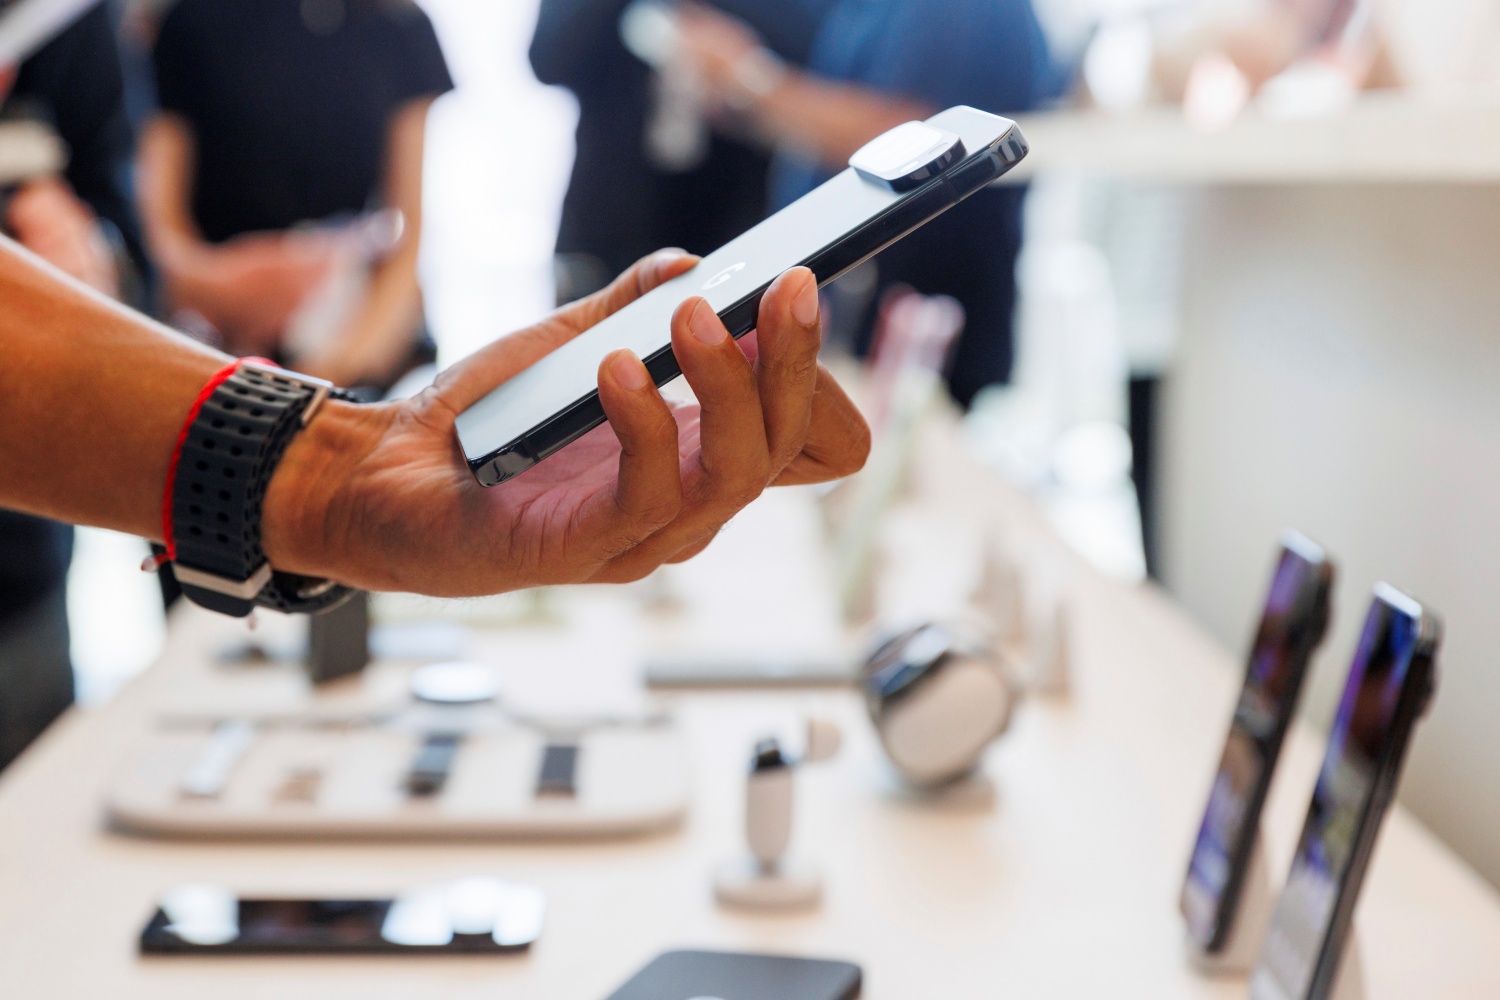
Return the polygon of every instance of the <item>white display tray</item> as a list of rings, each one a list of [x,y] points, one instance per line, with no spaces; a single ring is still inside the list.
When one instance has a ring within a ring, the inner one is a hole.
[[[483,726],[463,738],[443,788],[431,796],[412,796],[405,779],[423,738],[422,727],[364,720],[341,723],[324,717],[313,724],[261,719],[215,796],[196,796],[184,791],[185,778],[201,760],[215,729],[208,723],[162,724],[150,732],[114,775],[106,797],[106,818],[116,830],[142,835],[199,838],[564,838],[632,835],[673,826],[685,815],[689,793],[684,746],[675,726],[666,721],[604,724],[564,735],[513,722]],[[537,794],[543,750],[548,743],[569,743],[579,747],[573,795]]]

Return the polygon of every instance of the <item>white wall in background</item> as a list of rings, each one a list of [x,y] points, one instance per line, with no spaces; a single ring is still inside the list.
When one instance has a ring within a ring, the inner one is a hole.
[[[1170,377],[1162,444],[1162,539],[1166,582],[1175,595],[1225,643],[1245,649],[1280,530],[1293,525],[1327,546],[1340,564],[1335,626],[1317,662],[1306,711],[1326,728],[1374,581],[1385,578],[1441,612],[1448,625],[1435,707],[1416,735],[1402,798],[1436,831],[1495,883],[1500,881],[1500,564],[1500,186],[1367,185],[1221,189],[1203,192],[1190,207],[1184,258],[1182,340]]]

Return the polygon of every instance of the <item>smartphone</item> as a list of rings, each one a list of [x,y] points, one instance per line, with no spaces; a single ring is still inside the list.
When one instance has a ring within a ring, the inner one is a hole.
[[[823,285],[947,210],[1008,171],[1026,155],[1028,145],[1013,121],[960,105],[922,122],[908,122],[876,138],[852,157],[849,168],[703,259],[694,268],[653,290],[500,385],[457,418],[457,436],[469,466],[480,484],[490,487],[516,476],[605,421],[597,390],[598,368],[604,357],[620,347],[635,351],[659,387],[681,374],[670,345],[670,318],[680,302],[702,294],[736,338],[754,329],[760,298],[773,280],[791,266],[806,265]]]
[[[1284,535],[1247,663],[1243,683],[1189,864],[1179,903],[1192,941],[1206,954],[1220,953],[1228,942],[1258,833],[1260,818],[1286,732],[1295,713],[1309,661],[1327,631],[1335,568],[1321,548],[1299,533]]]
[[[228,890],[213,886],[185,886],[167,894],[141,934],[140,951],[144,954],[403,954],[506,953],[524,950],[541,935],[546,899],[537,887],[487,878],[470,878],[417,889],[391,899],[311,899],[239,898]]]
[[[685,950],[669,952],[659,956],[607,998],[611,1000],[702,1000],[855,1000],[860,994],[862,973],[859,967],[847,962],[768,955]]]
[[[1263,951],[1252,975],[1251,1000],[1322,1000],[1332,993],[1356,904],[1383,817],[1393,797],[1414,724],[1430,704],[1436,684],[1436,656],[1441,634],[1440,622],[1411,597],[1383,583],[1376,590],[1353,660],[1288,878],[1279,898]]]

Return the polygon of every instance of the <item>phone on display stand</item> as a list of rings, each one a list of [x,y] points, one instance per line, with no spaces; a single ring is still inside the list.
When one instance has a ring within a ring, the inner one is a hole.
[[[1309,661],[1327,631],[1335,567],[1318,545],[1298,533],[1289,532],[1283,540],[1245,671],[1244,681],[1190,860],[1179,903],[1193,944],[1208,956],[1222,952],[1232,931],[1259,832],[1260,818],[1284,739],[1295,713]]]
[[[670,344],[670,319],[678,306],[693,295],[703,295],[736,338],[754,329],[760,299],[776,276],[793,266],[806,265],[824,285],[986,186],[1022,160],[1029,146],[1013,121],[960,105],[920,122],[908,122],[878,136],[850,158],[850,167],[703,259],[694,268],[649,292],[500,385],[457,418],[457,435],[469,467],[481,485],[494,486],[521,473],[606,421],[597,391],[598,365],[613,350],[627,347],[639,356],[658,387],[681,374]]]
[[[240,898],[226,889],[213,886],[185,886],[166,894],[140,937],[142,954],[493,954],[523,951],[541,935],[546,899],[537,887],[489,878],[468,878],[417,889],[393,898],[353,899]]]
[[[1262,955],[1251,978],[1251,1000],[1325,1000],[1333,990],[1351,930],[1354,910],[1384,814],[1392,801],[1412,731],[1430,704],[1436,685],[1436,655],[1441,636],[1440,622],[1416,601],[1387,584],[1377,587],[1352,663],[1290,871],[1276,907]]]
[[[686,950],[667,952],[656,958],[610,996],[607,1000],[855,1000],[860,995],[862,974],[859,967],[848,962],[768,955]]]

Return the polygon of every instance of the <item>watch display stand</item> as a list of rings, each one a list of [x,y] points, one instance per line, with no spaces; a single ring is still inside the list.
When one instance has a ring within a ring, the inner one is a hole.
[[[162,722],[125,754],[105,793],[106,819],[116,831],[173,838],[424,839],[557,839],[637,835],[673,827],[686,815],[689,799],[688,754],[677,726],[665,721],[603,722],[560,735],[544,728],[497,719],[458,726],[442,785],[430,794],[415,794],[409,786],[414,764],[431,734],[432,715],[444,707],[417,704],[393,719],[365,715],[205,720],[200,723]],[[554,772],[560,762],[568,767],[561,787]]]
[[[803,860],[781,858],[770,864],[764,864],[749,856],[724,863],[715,873],[714,882],[715,897],[721,905],[758,910],[792,910],[812,908],[820,903],[822,895],[822,879],[817,870]]]
[[[1060,594],[1045,588],[1036,596],[1030,615],[1027,650],[1031,670],[1029,690],[1043,696],[1066,697],[1071,689],[1071,671],[1069,634],[1070,618],[1067,605]]]
[[[359,590],[337,607],[310,617],[308,625],[308,645],[305,666],[309,679],[316,685],[358,673],[370,663],[369,637],[370,625],[370,598],[368,593]]]
[[[983,770],[977,769],[955,780],[936,786],[917,785],[907,781],[893,765],[885,769],[884,781],[886,794],[893,800],[905,804],[942,811],[961,812],[987,812],[993,810],[997,801],[997,791],[994,782]]]

